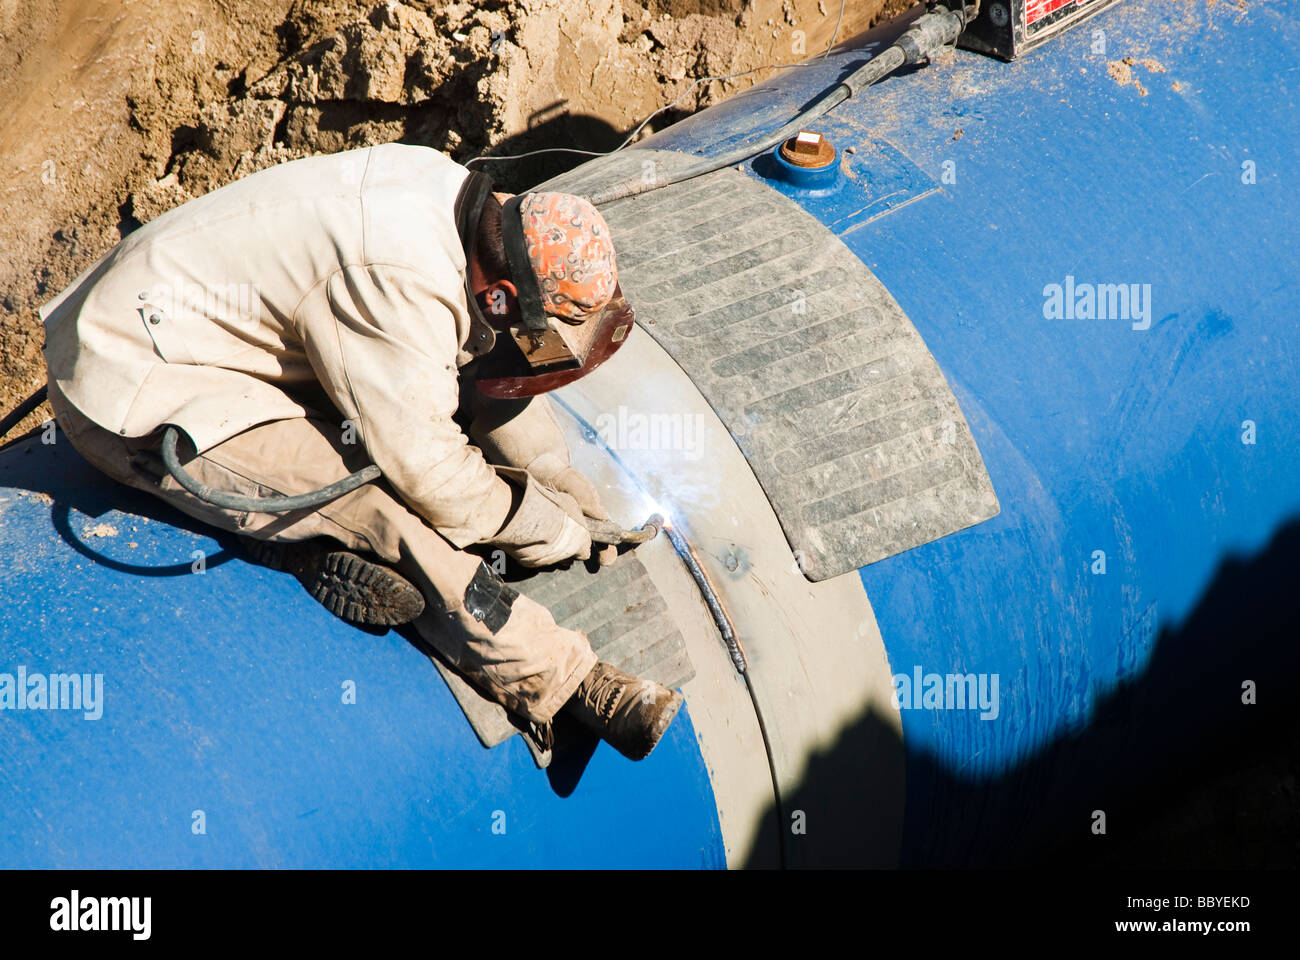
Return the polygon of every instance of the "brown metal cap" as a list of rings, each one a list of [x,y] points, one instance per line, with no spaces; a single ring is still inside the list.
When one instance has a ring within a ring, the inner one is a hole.
[[[819,133],[808,131],[801,131],[781,145],[780,152],[784,159],[797,166],[809,168],[822,168],[834,163],[836,156],[836,151],[831,142]]]

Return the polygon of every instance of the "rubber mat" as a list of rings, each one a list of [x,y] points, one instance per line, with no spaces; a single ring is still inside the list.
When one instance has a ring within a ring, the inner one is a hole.
[[[828,579],[989,519],[1000,510],[989,476],[954,395],[919,333],[874,274],[832,233],[793,201],[745,173],[730,168],[602,206],[618,249],[621,284],[642,326],[687,372],[743,450],[780,521],[801,570],[812,581]],[[540,187],[584,194],[613,181],[665,176],[694,158],[673,152],[632,149],[585,165]]]
[[[546,606],[561,626],[585,632],[598,657],[632,674],[677,688],[695,676],[683,638],[668,613],[666,603],[635,553],[628,552],[593,574],[582,563],[535,572],[529,578],[511,585],[521,593]],[[518,722],[495,702],[485,699],[448,665],[434,655],[433,659],[481,742],[489,748],[522,731]],[[541,749],[531,736],[524,736],[539,767],[550,764],[551,751]],[[557,723],[557,747],[562,745],[563,727]]]

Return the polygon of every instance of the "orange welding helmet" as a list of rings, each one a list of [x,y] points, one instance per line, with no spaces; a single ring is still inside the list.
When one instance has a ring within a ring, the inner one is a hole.
[[[508,290],[513,297],[501,297],[505,282],[475,298],[475,307],[500,334],[493,349],[479,361],[477,388],[486,396],[504,399],[528,397],[553,390],[590,373],[619,349],[631,331],[634,315],[618,284],[616,257],[609,226],[595,206],[582,197],[563,193],[543,192],[504,197],[502,204],[502,236],[509,272]]]

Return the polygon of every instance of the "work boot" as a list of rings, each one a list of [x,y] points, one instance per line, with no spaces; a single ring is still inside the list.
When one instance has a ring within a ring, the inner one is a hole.
[[[583,680],[565,708],[581,722],[625,756],[633,760],[643,759],[653,750],[683,703],[682,695],[657,683],[628,674],[603,661],[599,661]]]
[[[279,543],[241,536],[240,540],[252,559],[261,565],[293,574],[314,598],[338,617],[352,623],[376,626],[395,626],[415,620],[424,611],[425,601],[419,590],[403,577],[385,566],[371,562],[352,552],[341,549],[331,550],[314,541]]]

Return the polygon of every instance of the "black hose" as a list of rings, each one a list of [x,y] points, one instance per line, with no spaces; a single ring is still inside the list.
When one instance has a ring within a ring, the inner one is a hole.
[[[47,385],[42,385],[38,390],[22,402],[0,421],[0,439],[2,439],[24,419],[44,402],[47,397],[48,389]]]
[[[916,19],[896,42],[858,69],[779,129],[761,140],[741,145],[719,156],[699,161],[665,177],[656,177],[648,183],[641,176],[618,181],[587,196],[593,205],[601,205],[692,179],[737,164],[784,142],[803,130],[808,123],[904,65],[930,58],[945,45],[953,42],[978,9],[977,3],[956,11],[940,4]]]
[[[809,121],[824,114],[851,96],[854,91],[848,84],[856,80],[858,88],[874,83],[904,63],[904,53],[896,46],[891,46],[778,130],[761,140],[745,144],[717,157],[700,161],[665,177],[656,177],[649,183],[638,177],[616,182],[588,196],[591,203],[600,205],[685,181],[734,165],[785,141],[802,130]]]
[[[164,432],[161,449],[163,462],[171,476],[186,490],[195,496],[222,509],[261,513],[273,513],[315,508],[334,500],[381,476],[380,468],[372,464],[334,483],[313,492],[293,496],[269,497],[246,497],[217,491],[197,481],[184,470],[179,461],[177,451],[179,432],[176,427],[168,425]]]
[[[200,483],[187,473],[179,462],[177,451],[179,431],[169,424],[164,433],[161,452],[164,464],[172,476],[188,492],[220,508],[240,511],[270,513],[314,508],[334,500],[382,476],[379,468],[372,464],[322,489],[301,495],[285,497],[251,498],[220,492]],[[47,399],[48,385],[43,385],[0,421],[0,440],[26,417]]]

